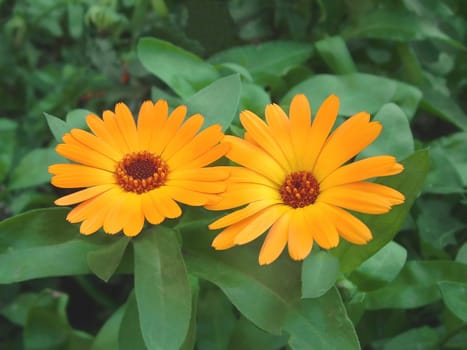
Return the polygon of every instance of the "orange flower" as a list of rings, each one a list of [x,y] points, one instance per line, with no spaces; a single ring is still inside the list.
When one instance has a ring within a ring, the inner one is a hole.
[[[379,176],[395,175],[404,169],[394,157],[385,155],[367,158],[351,163],[346,163],[375,140],[383,128],[378,122],[370,122],[370,115],[365,112],[358,113],[347,120],[331,133],[338,114],[339,98],[333,94],[324,101],[312,123],[309,103],[305,95],[297,95],[292,100],[288,117],[278,105],[272,104],[266,107],[266,123],[250,111],[243,111],[239,117],[246,131],[244,139],[226,135],[221,143],[231,146],[226,156],[243,167],[228,167],[231,175],[221,201],[207,207],[211,210],[222,210],[248,205],[217,220],[209,225],[210,229],[224,229],[214,240],[212,244],[216,249],[225,249],[248,243],[268,231],[259,255],[259,264],[269,264],[279,256],[287,244],[290,257],[296,260],[304,259],[311,251],[313,242],[326,249],[337,247],[340,236],[354,244],[366,244],[373,236],[366,225],[344,209],[371,214],[387,213],[393,205],[404,203],[404,196],[392,188],[365,180]]]
[[[218,200],[218,194],[225,189],[225,180],[228,176],[228,170],[217,167],[206,168],[207,165],[223,156],[228,148],[228,144],[218,144],[223,136],[220,125],[213,125],[198,133],[204,121],[203,115],[197,114],[184,121],[187,110],[186,106],[178,106],[168,116],[168,105],[166,101],[160,100],[154,104],[150,101],[144,102],[140,108],[137,125],[128,107],[122,103],[116,104],[115,111],[104,111],[102,119],[92,114],[85,119],[92,133],[78,129],[73,129],[63,136],[63,144],[59,144],[56,149],[59,154],[76,163],[56,164],[49,167],[49,172],[54,174],[51,181],[53,185],[63,188],[84,188],[79,191],[62,197],[54,202],[58,205],[69,205],[81,203],[68,213],[67,220],[73,223],[82,222],[80,229],[81,234],[92,234],[102,227],[106,233],[113,234],[123,229],[125,235],[134,236],[140,233],[146,220],[152,224],[159,224],[166,218],[177,218],[183,213],[177,202],[195,206],[201,206]]]

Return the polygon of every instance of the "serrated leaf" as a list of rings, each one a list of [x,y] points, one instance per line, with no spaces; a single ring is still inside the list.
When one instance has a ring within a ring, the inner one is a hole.
[[[188,330],[191,313],[191,292],[186,269],[177,238],[177,232],[171,229],[160,226],[155,229],[146,230],[137,238],[132,240],[135,258],[135,292],[142,335],[146,345],[150,349],[159,349],[163,350],[178,349],[182,345]]]

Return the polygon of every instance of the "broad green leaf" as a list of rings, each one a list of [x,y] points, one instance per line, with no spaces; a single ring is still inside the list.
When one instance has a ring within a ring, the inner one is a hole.
[[[86,258],[89,252],[111,243],[115,241],[118,237],[99,235],[95,237],[86,237],[79,234],[78,227],[64,220],[68,210],[60,208],[34,210],[5,220],[0,223],[0,284],[13,283],[42,277],[78,275],[91,273]]]
[[[440,147],[450,162],[456,169],[462,180],[463,185],[467,188],[467,132],[458,132],[445,137],[438,139],[430,145],[433,148]]]
[[[264,115],[266,105],[272,103],[269,94],[260,86],[256,84],[244,82],[243,81],[242,85],[240,101],[239,110],[242,111],[246,109],[251,111],[259,115]]]
[[[238,349],[247,350],[256,350],[261,349],[276,350],[283,349],[287,344],[287,337],[274,335],[266,332],[260,329],[244,317],[240,317],[236,324],[236,326],[230,341],[229,350],[234,350]]]
[[[302,265],[302,298],[316,298],[325,294],[335,283],[340,273],[339,268],[339,261],[335,256],[326,251],[318,251],[318,252],[310,254],[304,261]]]
[[[68,30],[71,36],[76,39],[82,35],[84,23],[85,22],[84,15],[84,9],[82,3],[78,3],[68,2],[67,6]]]
[[[208,61],[214,64],[229,63],[236,63],[246,68],[252,75],[256,81],[258,77],[258,74],[265,73],[277,76],[283,76],[291,69],[300,65],[308,59],[312,53],[312,45],[303,43],[288,41],[273,41],[255,45],[248,45],[230,48],[224,51],[219,52],[212,56]]]
[[[34,293],[22,293],[10,303],[0,309],[0,314],[13,323],[20,326],[24,326],[26,321],[29,310],[38,302],[38,299],[42,297],[40,294]]]
[[[458,201],[454,199],[450,201],[446,200],[440,201],[438,197],[430,196],[423,196],[417,200],[416,206],[418,214],[416,218],[416,222],[422,245],[422,252],[424,244],[435,250],[442,251],[447,245],[456,244],[456,239],[455,234],[463,229],[467,227],[467,224],[455,216],[455,209],[458,205]]]
[[[379,121],[384,128],[378,138],[358,155],[357,159],[360,159],[376,155],[383,155],[388,154],[394,156],[399,160],[408,156],[414,152],[414,143],[412,134],[408,120],[405,114],[397,105],[391,103],[383,106],[378,112],[373,119],[375,121]]]
[[[451,161],[447,156],[445,151],[440,147],[434,147],[430,149],[431,169],[427,176],[424,188],[424,192],[440,194],[461,193],[464,191],[462,178]]]
[[[48,126],[54,137],[57,142],[62,142],[62,137],[65,133],[69,131],[69,128],[66,122],[59,118],[45,112],[44,111],[44,115],[48,124]]]
[[[124,307],[123,315],[120,324],[118,335],[118,345],[117,349],[146,350],[151,350],[155,348],[147,347],[144,341],[142,333],[142,329],[139,316],[138,307],[134,291],[132,291],[128,298]]]
[[[347,273],[352,271],[394,238],[404,221],[413,203],[417,197],[420,191],[429,168],[429,159],[427,150],[421,150],[414,153],[402,162],[405,168],[402,173],[394,176],[384,178],[378,181],[380,183],[396,189],[405,195],[405,203],[400,205],[394,206],[389,213],[381,215],[358,215],[369,228],[373,234],[373,238],[367,245],[354,245],[344,241],[340,242],[338,247],[330,251],[339,258],[341,271]]]
[[[300,266],[284,256],[268,266],[259,266],[257,260],[259,248],[256,242],[240,247],[230,249],[226,251],[215,251],[209,246],[213,233],[204,232],[207,223],[200,223],[180,227],[183,234],[185,257],[189,271],[194,274],[215,284],[220,287],[230,300],[241,313],[259,327],[271,333],[278,335],[283,331],[290,335],[289,344],[294,348],[299,349],[301,345],[306,344],[314,349],[331,349],[336,348],[359,349],[358,342],[352,325],[346,314],[345,310],[336,291],[332,290],[320,298],[312,299],[300,299]]]
[[[0,118],[0,177],[0,181],[2,182],[8,174],[10,170],[12,163],[16,141],[16,135],[17,123],[11,120],[4,118]]]
[[[461,282],[465,283],[465,276],[467,276],[467,265],[458,262],[437,260],[439,261],[411,261],[407,263],[395,280],[383,288],[367,293],[366,298],[366,309],[372,309],[395,308],[414,308],[429,304],[441,298],[441,295],[437,283],[443,281]]]
[[[90,114],[94,114],[90,111],[85,109],[75,109],[67,113],[66,118],[66,122],[69,129],[66,131],[68,131],[74,128],[84,129],[88,129],[86,121],[86,117]]]
[[[205,62],[200,58],[195,55],[180,48],[166,41],[154,38],[143,38],[138,42],[137,51],[138,57],[145,68],[164,82],[175,92],[184,99],[188,98],[198,91],[214,81],[219,77],[218,73],[213,66]]]
[[[129,241],[128,237],[119,237],[121,238],[101,248],[91,251],[87,255],[87,260],[90,270],[92,270],[96,276],[107,282],[114,273],[118,267],[121,261],[124,254]]]
[[[188,332],[182,345],[179,350],[190,350],[194,349],[196,341],[196,332],[197,324],[196,319],[197,315],[198,303],[200,287],[199,279],[192,275],[188,275],[189,279],[192,298],[191,311],[192,309]]]
[[[208,126],[214,124],[220,124],[224,130],[228,127],[237,114],[241,90],[241,82],[238,74],[234,74],[220,79],[199,91],[188,100],[187,103],[188,110],[190,114],[201,113],[205,118],[205,122],[204,126]]]
[[[464,243],[459,249],[457,253],[455,261],[467,264],[467,243]]]
[[[358,286],[359,290],[366,291],[377,289],[391,282],[400,272],[406,262],[407,254],[406,249],[397,243],[392,241],[390,241],[375,254],[356,269],[349,277],[350,280]]]
[[[431,328],[424,326],[425,327],[415,328],[411,329],[394,337],[384,344],[383,350],[427,350],[431,349],[433,350],[437,349],[437,345],[439,340],[439,336],[437,331]]]
[[[126,307],[126,303],[120,307],[111,315],[100,329],[97,334],[91,346],[90,350],[110,350],[119,349],[119,344],[118,339],[120,327],[125,313]],[[137,350],[133,346],[132,349]]]
[[[348,50],[345,42],[342,37],[338,36],[333,36],[317,41],[315,44],[316,49],[322,58],[335,74],[344,74],[355,73],[357,69]]]
[[[178,349],[182,345],[188,330],[191,313],[191,292],[186,269],[177,238],[177,231],[160,226],[156,228],[144,231],[140,236],[132,240],[135,258],[135,293],[142,333],[145,343],[149,349],[159,349],[163,350]]]
[[[438,286],[440,289],[444,302],[451,312],[464,322],[467,322],[467,284],[464,279],[464,282],[456,282],[442,281],[438,282]]]
[[[292,349],[319,349],[323,350],[332,349],[360,349],[360,345],[351,321],[348,316],[340,295],[336,288],[332,288],[324,295],[319,298],[311,299],[302,299],[294,304],[294,311],[290,313],[284,328],[285,331],[290,334],[289,343]]]
[[[421,17],[406,11],[392,11],[386,9],[382,10],[376,10],[361,17],[354,26],[343,31],[346,38],[354,38],[358,37],[371,38],[390,40],[401,42],[408,42],[417,40],[432,39],[436,39],[445,42],[458,48],[463,48],[462,43],[454,40],[442,31],[436,26],[436,22],[430,21],[426,18]]]
[[[198,304],[197,317],[197,339],[196,344],[199,349],[208,350],[223,350],[227,349],[236,321],[236,317],[233,306],[223,293],[218,288],[209,288],[201,293]]]
[[[289,104],[293,96],[299,93],[303,93],[308,97],[313,111],[316,111],[323,101],[331,94],[336,94],[340,99],[340,103],[339,114],[349,116],[361,111],[365,111],[372,114],[377,112],[384,104],[392,102],[398,105],[410,119],[414,114],[422,95],[418,89],[410,85],[395,80],[368,74],[356,73],[339,76],[323,74],[316,75],[300,83],[289,90],[280,103],[284,106]]]
[[[423,90],[423,99],[421,103],[421,107],[426,110],[455,125],[463,131],[467,131],[467,115],[458,105],[451,97],[444,95],[438,91],[432,88],[426,87]]]
[[[50,179],[51,176],[48,172],[48,166],[55,163],[59,163],[63,162],[63,158],[57,154],[53,148],[43,148],[41,149],[34,149],[24,156],[13,170],[10,176],[11,180],[8,186],[9,190],[17,189],[21,189],[47,183]],[[31,171],[32,168],[35,171]]]

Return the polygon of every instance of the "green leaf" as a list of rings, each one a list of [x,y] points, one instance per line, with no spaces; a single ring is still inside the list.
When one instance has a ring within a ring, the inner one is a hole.
[[[237,349],[248,350],[255,350],[262,349],[275,350],[284,349],[287,344],[287,337],[273,335],[258,328],[244,317],[240,317],[237,323],[233,334],[231,338],[229,349],[233,350]]]
[[[342,272],[347,273],[352,271],[394,238],[404,221],[412,205],[420,191],[429,168],[429,159],[427,150],[421,150],[414,153],[402,162],[405,168],[402,173],[394,176],[384,178],[378,181],[380,183],[396,189],[405,195],[405,204],[394,206],[389,213],[382,215],[358,215],[369,228],[373,234],[373,238],[367,245],[354,245],[344,241],[340,242],[339,246],[330,252],[334,253],[339,259]]]
[[[199,279],[192,275],[188,275],[189,279],[192,297],[192,303],[191,309],[192,309],[189,327],[188,331],[182,346],[181,346],[180,350],[190,350],[194,349],[196,340],[196,330],[197,326],[196,322],[199,293],[200,290]]]
[[[121,261],[124,254],[129,241],[128,237],[120,237],[120,239],[116,240],[110,244],[106,245],[101,248],[91,251],[87,255],[87,260],[90,270],[94,272],[94,274],[103,280],[107,282],[114,273],[118,267]]]
[[[426,87],[423,90],[423,99],[421,105],[422,108],[430,112],[455,125],[463,131],[467,131],[467,115],[458,105],[451,97],[444,95],[438,91],[432,88]]]
[[[68,14],[67,12],[68,24],[68,30],[71,36],[76,39],[82,35],[84,22],[84,9],[82,4],[78,3],[68,2],[67,6]]]
[[[459,249],[457,253],[455,261],[467,264],[467,243],[464,243]]]
[[[326,251],[318,251],[318,252],[310,254],[304,261],[302,265],[302,298],[316,298],[323,295],[333,286],[339,275],[339,261],[335,256]]]
[[[264,73],[271,74],[277,76],[283,76],[291,69],[300,65],[308,59],[312,53],[312,47],[310,44],[287,41],[273,41],[255,45],[248,45],[230,48],[224,51],[219,52],[212,56],[208,61],[214,64],[229,63],[236,63],[246,68],[252,75],[256,81],[259,74]]]
[[[115,311],[107,320],[98,332],[94,340],[90,349],[93,350],[113,350],[119,348],[119,344],[118,340],[119,332],[121,325],[126,309],[126,304],[124,304]],[[133,345],[132,349],[137,350]]]
[[[59,163],[63,162],[63,158],[57,154],[53,148],[44,148],[42,149],[34,149],[28,153],[22,158],[17,166],[13,170],[11,174],[11,180],[8,187],[10,190],[17,189],[21,189],[42,184],[49,182],[51,176],[48,172],[48,166],[55,163]],[[30,170],[34,168],[34,172]]]
[[[378,76],[360,73],[355,73],[339,76],[325,74],[315,75],[290,89],[281,101],[281,105],[285,106],[289,104],[293,96],[299,93],[304,93],[309,99],[312,109],[316,110],[327,97],[331,94],[336,94],[340,99],[340,103],[339,114],[349,116],[361,111],[365,111],[372,114],[377,112],[386,103],[392,102],[398,105],[410,119],[413,116],[417,108],[419,102],[422,96],[421,91],[410,85],[394,80]]]
[[[214,81],[219,77],[218,73],[213,66],[205,62],[200,58],[195,55],[180,48],[168,42],[154,38],[143,38],[138,42],[137,51],[138,57],[145,68],[164,82],[175,92],[184,99],[188,98],[198,91]]]
[[[0,143],[0,181],[3,181],[8,174],[10,170],[12,163],[16,141],[16,135],[17,123],[11,120],[4,118],[0,118],[0,140],[2,140]]]
[[[333,36],[317,41],[315,44],[316,49],[322,58],[335,74],[346,74],[355,73],[357,69],[348,50],[345,42],[342,37],[338,36]]]
[[[302,299],[294,305],[294,310],[290,313],[284,328],[285,331],[290,334],[289,343],[292,349],[320,349],[324,350],[331,349],[360,349],[360,345],[351,321],[348,316],[346,310],[339,293],[336,288],[332,288],[324,295],[319,298],[311,299]]]
[[[66,121],[68,128],[67,132],[74,128],[84,129],[88,129],[86,121],[86,117],[90,114],[94,113],[90,111],[85,109],[74,109],[67,113],[66,117]]]
[[[436,39],[442,41],[458,48],[464,48],[463,44],[453,39],[443,32],[436,26],[435,22],[406,11],[391,11],[387,9],[376,10],[363,16],[361,16],[354,27],[342,31],[346,34],[346,38],[353,38],[357,37],[372,38],[405,42],[428,39]]]
[[[389,154],[394,156],[398,159],[402,159],[408,156],[414,152],[414,142],[408,119],[402,110],[396,105],[392,103],[385,105],[381,108],[373,119],[382,123],[383,129],[379,137],[359,154],[357,159],[360,159],[376,155],[382,155]]]
[[[45,112],[43,113],[46,119],[48,126],[54,137],[57,142],[62,142],[62,138],[65,133],[69,131],[69,128],[66,122],[59,118]]]
[[[202,292],[198,303],[197,318],[197,339],[196,343],[198,348],[205,350],[226,350],[236,322],[236,318],[233,306],[230,302],[220,290],[216,288],[208,288],[203,294]]]
[[[396,336],[384,344],[383,350],[434,350],[438,348],[437,346],[439,339],[437,331],[431,328],[424,326],[426,327],[414,328],[409,330]]]
[[[227,129],[237,114],[241,90],[241,82],[238,74],[234,74],[220,79],[201,90],[191,97],[187,102],[188,111],[192,114],[197,113],[201,113],[205,118],[205,126],[215,124],[222,124],[223,130]]]
[[[143,338],[142,331],[138,309],[138,307],[134,291],[128,297],[126,304],[124,306],[124,311],[120,325],[118,336],[118,345],[120,345],[115,349],[151,350],[154,348],[148,348],[145,343]]]
[[[189,271],[200,278],[210,281],[220,287],[234,305],[242,314],[259,327],[271,333],[278,335],[283,331],[290,335],[289,342],[293,348],[303,348],[303,344],[314,349],[359,349],[358,342],[352,324],[348,318],[337,291],[332,289],[322,297],[313,299],[301,299],[300,292],[300,266],[284,256],[268,266],[259,266],[257,260],[259,248],[257,242],[223,251],[215,251],[208,245],[213,237],[212,233],[205,232],[206,223],[201,221],[194,224],[180,227],[183,235],[185,258]]]
[[[461,282],[465,283],[465,276],[467,276],[467,265],[451,261],[439,261],[411,261],[407,263],[395,280],[383,288],[367,293],[366,298],[366,309],[372,309],[395,308],[414,308],[429,304],[441,298],[441,295],[437,283],[443,281]]]
[[[433,148],[441,148],[443,152],[450,162],[451,165],[455,167],[458,173],[462,180],[463,186],[467,187],[467,132],[459,132],[438,139],[430,145]]]
[[[463,186],[464,186],[462,179],[455,166],[449,158],[443,148],[439,147],[434,147],[430,149],[431,167],[430,172],[428,173],[424,188],[424,192],[442,194],[460,193],[464,192]]]
[[[165,350],[178,349],[182,345],[188,330],[191,313],[191,292],[186,269],[177,238],[177,232],[171,229],[160,226],[155,229],[148,230],[132,241],[134,247],[135,263],[135,293],[142,333],[145,343],[149,349],[161,349]]]
[[[366,291],[377,289],[387,284],[396,278],[405,264],[407,257],[407,250],[396,242],[391,241],[356,269],[349,277],[352,282],[358,286],[359,290]]]
[[[12,283],[37,278],[56,276],[67,276],[91,273],[86,258],[89,252],[111,243],[119,238],[101,235],[90,237],[86,237],[79,234],[78,227],[64,220],[68,210],[60,208],[34,210],[5,220],[0,223],[0,284]]]
[[[467,284],[465,281],[459,282],[440,281],[438,283],[444,302],[451,312],[464,322],[467,322]]]
[[[271,103],[271,99],[268,93],[260,86],[256,84],[244,82],[243,81],[242,85],[240,101],[239,110],[242,111],[247,109],[259,115],[263,115],[265,110],[266,105]]]

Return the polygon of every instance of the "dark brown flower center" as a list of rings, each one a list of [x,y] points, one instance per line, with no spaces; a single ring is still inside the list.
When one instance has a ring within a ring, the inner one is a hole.
[[[284,203],[294,208],[301,208],[314,203],[319,194],[319,184],[313,175],[309,172],[303,171],[295,172],[288,175],[279,190]]]
[[[131,153],[126,155],[117,165],[115,172],[117,182],[126,192],[134,192],[140,194],[162,186],[166,182],[168,171],[168,165],[158,156],[156,156],[146,151]]]

